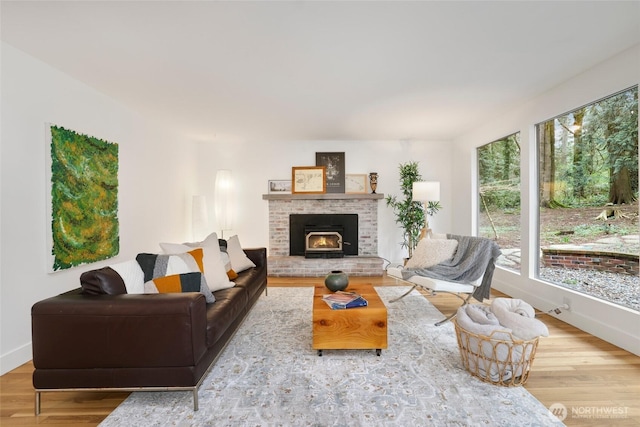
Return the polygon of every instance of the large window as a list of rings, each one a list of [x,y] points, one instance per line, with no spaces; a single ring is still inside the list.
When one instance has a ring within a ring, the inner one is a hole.
[[[502,249],[502,256],[497,260],[497,265],[520,272],[520,261],[521,257],[520,238],[520,134],[516,133],[490,143],[477,149],[478,167],[479,195],[478,236],[494,239]]]
[[[538,267],[538,277],[543,280],[640,311],[640,281],[637,275],[637,266],[640,243],[638,237],[638,93],[636,87],[536,125],[539,165],[539,245],[541,257]]]

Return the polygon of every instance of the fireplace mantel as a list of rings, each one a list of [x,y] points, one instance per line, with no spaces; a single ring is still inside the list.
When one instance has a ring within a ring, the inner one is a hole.
[[[384,194],[365,194],[367,193],[360,194],[332,193],[326,193],[322,194],[262,194],[262,200],[375,200],[384,198]]]

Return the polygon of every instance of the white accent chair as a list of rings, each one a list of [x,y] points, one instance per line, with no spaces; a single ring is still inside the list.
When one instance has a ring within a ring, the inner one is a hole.
[[[389,301],[392,303],[397,301],[406,296],[414,290],[419,287],[429,292],[431,296],[435,296],[439,292],[452,294],[464,301],[461,306],[468,304],[474,292],[482,281],[482,276],[478,279],[470,284],[466,284],[446,281],[437,279],[419,276],[413,276],[407,280],[403,279],[402,273],[403,267],[399,266],[390,266],[386,268],[387,275],[395,279],[412,285],[408,291],[399,297]],[[457,310],[443,320],[435,323],[436,326],[439,326],[455,317],[457,313]]]

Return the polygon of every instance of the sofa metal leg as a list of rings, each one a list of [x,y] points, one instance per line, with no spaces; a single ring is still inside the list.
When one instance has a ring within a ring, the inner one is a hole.
[[[194,388],[193,393],[194,407],[194,411],[198,411],[199,407],[198,392],[198,388]]]
[[[35,394],[35,414],[36,416],[40,415],[41,409],[41,396],[39,391],[36,391]]]

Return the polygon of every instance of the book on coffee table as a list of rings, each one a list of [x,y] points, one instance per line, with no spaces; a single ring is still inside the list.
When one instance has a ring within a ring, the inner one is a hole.
[[[338,291],[332,294],[326,295],[323,296],[323,300],[333,309],[343,309],[361,307],[367,306],[367,301],[359,294],[351,292]]]

